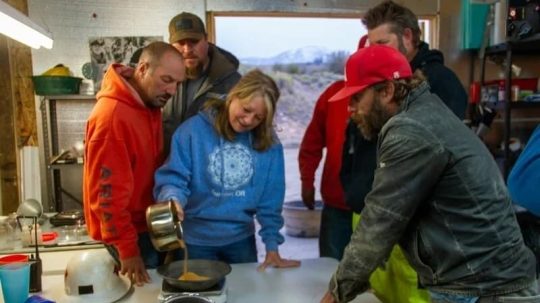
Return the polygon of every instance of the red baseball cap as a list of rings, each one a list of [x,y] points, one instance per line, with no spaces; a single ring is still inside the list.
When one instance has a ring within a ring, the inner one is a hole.
[[[358,50],[348,58],[345,68],[345,86],[333,96],[329,100],[330,102],[345,99],[357,93],[374,84],[387,80],[394,80],[412,77],[412,71],[409,63],[404,55],[394,48],[384,45],[372,45]]]

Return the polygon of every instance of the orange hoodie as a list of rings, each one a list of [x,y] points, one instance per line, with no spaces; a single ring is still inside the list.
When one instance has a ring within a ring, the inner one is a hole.
[[[137,244],[138,233],[146,231],[145,209],[154,202],[152,194],[154,172],[162,164],[162,127],[161,110],[146,107],[136,91],[128,84],[127,79],[134,71],[121,65],[115,64],[110,67],[104,76],[101,89],[97,96],[97,102],[93,109],[87,122],[85,145],[85,158],[83,182],[84,210],[89,234],[92,238],[115,246],[119,252],[121,260],[141,254]]]

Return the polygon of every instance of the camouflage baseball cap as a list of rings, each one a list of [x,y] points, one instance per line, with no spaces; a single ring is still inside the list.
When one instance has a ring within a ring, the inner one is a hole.
[[[201,19],[197,16],[193,14],[185,12],[182,13],[172,18],[169,24],[169,43],[173,43],[185,39],[192,39],[199,40],[203,39],[206,35],[205,27]]]

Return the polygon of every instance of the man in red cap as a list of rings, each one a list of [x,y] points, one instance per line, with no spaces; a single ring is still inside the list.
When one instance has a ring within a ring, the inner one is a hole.
[[[388,256],[393,246],[399,243],[411,265],[418,273],[420,285],[429,290],[432,302],[499,302],[513,298],[535,302],[540,299],[536,279],[534,255],[524,244],[503,179],[496,164],[483,143],[443,103],[438,96],[430,93],[430,87],[420,72],[413,75],[407,58],[393,48],[381,44],[358,50],[347,61],[345,71],[345,86],[330,101],[351,98],[352,118],[366,138],[378,138],[377,165],[372,189],[366,197],[360,224],[353,234],[342,259],[330,282],[329,289],[320,302],[348,302],[367,289],[369,276]]]
[[[408,60],[412,70],[421,70],[427,79],[431,92],[438,95],[457,117],[463,120],[467,103],[467,96],[463,86],[454,72],[444,65],[443,54],[438,50],[430,49],[428,44],[421,40],[421,30],[419,26],[418,17],[408,8],[390,0],[386,0],[368,10],[361,20],[367,29],[370,44],[380,44],[390,46],[400,51]],[[344,191],[347,205],[356,213],[360,213],[364,205],[364,200],[372,185],[376,166],[376,158],[377,140],[365,140],[352,120],[347,126],[340,178]],[[415,303],[430,302],[429,294],[426,290],[417,288],[416,274],[410,267],[399,247],[395,247],[384,267],[374,273],[371,278],[371,285],[375,295],[383,302],[402,303]],[[358,215],[353,214],[353,222],[357,223]]]
[[[368,39],[370,44],[380,44],[390,46],[400,51],[408,60],[413,71],[418,69],[422,71],[430,85],[432,93],[437,94],[441,99],[459,119],[464,119],[468,97],[460,81],[454,72],[444,65],[444,58],[442,52],[434,49],[430,49],[428,44],[421,40],[421,31],[419,24],[418,17],[408,8],[389,0],[385,0],[368,10],[362,18],[362,22],[368,31]],[[342,161],[341,178],[347,203],[354,212],[361,212],[365,196],[369,190],[373,180],[373,171],[375,167],[375,151],[377,142],[365,140],[358,132],[355,126],[350,123],[347,127],[347,133]]]

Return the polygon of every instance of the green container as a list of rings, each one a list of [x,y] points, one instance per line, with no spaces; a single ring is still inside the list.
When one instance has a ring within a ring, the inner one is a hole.
[[[473,0],[461,0],[461,49],[480,49],[484,36],[489,10],[489,4],[473,3]]]
[[[32,78],[34,85],[35,93],[38,95],[60,95],[75,94],[79,94],[80,86],[82,78],[67,76],[33,76]]]

